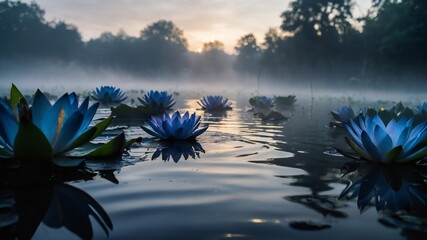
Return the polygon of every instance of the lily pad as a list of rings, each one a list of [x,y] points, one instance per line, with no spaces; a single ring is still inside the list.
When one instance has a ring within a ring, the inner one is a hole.
[[[112,115],[120,119],[146,119],[149,117],[148,116],[152,115],[152,111],[148,108],[142,106],[134,107],[129,106],[125,104],[121,104],[117,107],[112,107],[111,110]]]

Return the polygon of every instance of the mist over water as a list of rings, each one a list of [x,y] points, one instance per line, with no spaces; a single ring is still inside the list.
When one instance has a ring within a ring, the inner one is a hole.
[[[190,73],[183,73],[175,75],[165,74],[159,74],[155,77],[139,76],[123,71],[112,69],[87,66],[72,62],[46,61],[35,60],[31,62],[0,62],[0,96],[7,96],[12,83],[16,85],[26,94],[31,94],[37,89],[58,94],[64,92],[70,92],[87,93],[102,85],[110,85],[119,87],[125,91],[135,91],[164,90],[186,94],[191,93],[199,96],[206,95],[242,95],[249,96],[262,95],[273,96],[296,95],[298,99],[325,98],[345,98],[366,101],[404,101],[415,104],[425,100],[425,94],[422,87],[403,83],[402,85],[386,85],[378,87],[349,81],[343,81],[338,85],[333,85],[329,83],[322,83],[317,79],[301,79],[297,80],[287,79],[280,81],[273,77],[242,74],[233,70],[216,75],[196,76]]]
[[[104,33],[88,41],[72,23],[45,20],[43,9],[36,3],[0,0],[0,97],[11,97],[13,101],[2,100],[0,122],[0,160],[12,161],[12,169],[0,165],[0,239],[28,238],[43,239],[73,238],[92,239],[132,239],[136,236],[145,239],[220,239],[230,238],[269,239],[379,239],[427,239],[426,223],[427,209],[426,161],[423,135],[427,115],[418,105],[426,101],[427,73],[427,1],[397,1],[377,0],[360,20],[354,14],[355,0],[331,1],[315,1],[293,0],[280,16],[282,25],[267,29],[263,40],[249,32],[237,39],[233,53],[226,52],[220,39],[212,39],[193,52],[182,29],[169,19],[153,19],[153,23],[141,27],[140,35],[129,35],[124,31]],[[45,158],[53,158],[48,150],[39,150],[40,141],[27,141],[46,138],[37,132],[37,118],[55,139],[53,147],[62,136],[75,134],[73,123],[83,122],[96,127],[83,133],[82,127],[76,128],[81,135],[72,144],[76,151],[85,151],[85,147],[103,146],[102,153],[75,158],[80,165],[52,172],[53,162],[46,166],[33,161],[32,151],[27,151],[27,144]],[[68,116],[69,103],[75,107],[77,102],[72,94],[70,102],[58,101],[52,109],[39,94],[31,108],[15,99],[21,95],[12,86],[16,85],[27,100],[39,89],[52,104],[62,94],[75,92],[81,101],[99,86],[113,86],[120,89],[106,91],[84,102],[72,117]],[[381,151],[392,145],[392,138],[386,138],[390,132],[400,141],[407,137],[422,141],[417,145],[411,140],[417,164],[394,165],[402,157],[404,146],[395,146],[382,159],[376,145]],[[350,119],[357,113],[358,122],[369,119],[357,142],[366,148],[356,147],[347,139]],[[14,161],[19,151],[29,158],[30,167],[17,167]],[[199,101],[208,95],[222,95],[209,102],[216,107],[214,112]],[[165,95],[155,93],[145,101],[137,101],[150,90],[167,91]],[[388,117],[397,118],[399,122],[388,119],[387,132],[376,121]],[[176,111],[187,114],[167,122],[167,115]],[[198,136],[182,142],[183,130]],[[179,141],[171,140],[168,132],[174,130]],[[253,16],[236,14],[240,21]],[[13,129],[19,135],[12,145]],[[409,125],[421,121],[414,131]],[[132,139],[142,141],[125,146]],[[181,121],[193,112],[195,117]],[[385,159],[391,164],[376,163]],[[133,1],[141,5],[147,1]],[[98,4],[111,4],[108,0]],[[114,8],[121,6],[118,0]]]

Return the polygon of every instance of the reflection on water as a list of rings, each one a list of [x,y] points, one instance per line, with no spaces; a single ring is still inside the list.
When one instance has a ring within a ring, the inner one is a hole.
[[[172,157],[172,160],[176,163],[182,158],[186,161],[190,155],[193,159],[200,158],[200,152],[204,153],[205,151],[200,143],[196,141],[188,141],[190,142],[182,141],[177,141],[171,142],[167,141],[163,141],[152,155],[151,159],[154,160],[160,157],[164,161],[169,161]]]
[[[55,181],[41,181],[46,173],[34,173],[39,178],[29,177],[22,173],[20,179],[39,179],[40,183],[31,183],[42,188],[28,188],[24,190],[2,185],[0,196],[2,205],[0,215],[1,239],[16,236],[19,231],[29,237],[54,238],[49,229],[61,228],[81,238],[105,238],[107,232],[110,239],[132,239],[136,236],[141,239],[235,239],[239,238],[258,239],[387,239],[426,239],[426,217],[425,173],[422,167],[410,168],[400,166],[396,169],[357,164],[331,150],[334,146],[345,150],[344,129],[327,127],[331,119],[329,111],[347,103],[342,99],[305,100],[300,98],[293,108],[280,109],[279,113],[290,119],[282,121],[265,121],[249,111],[248,97],[240,96],[232,100],[234,109],[217,115],[198,110],[198,95],[187,100],[182,93],[177,99],[176,110],[196,112],[209,127],[206,133],[198,137],[196,142],[162,142],[154,139],[140,129],[141,122],[120,122],[118,126],[112,126],[103,137],[107,138],[119,128],[124,130],[128,138],[143,136],[144,142],[134,145],[122,160],[100,161],[89,161],[86,166],[95,171],[69,178],[69,173],[55,174]],[[109,109],[101,109],[96,118],[103,118],[109,115]],[[24,211],[33,218],[20,216]],[[74,217],[68,216],[71,212],[78,212]],[[167,165],[162,161],[175,161]],[[375,206],[379,211],[368,207]],[[68,219],[59,219],[62,215]],[[70,236],[60,232],[61,236]]]
[[[390,211],[395,212],[402,211],[418,213],[427,213],[427,168],[424,166],[399,165],[369,164],[361,164],[345,175],[344,179],[350,183],[341,194],[340,198],[353,199],[357,199],[358,208],[363,212],[369,207],[374,205],[378,211]]]
[[[85,181],[92,180],[97,174],[90,171],[84,168],[72,169],[64,169],[52,166],[27,166],[25,165],[18,169],[1,170],[0,189],[0,208],[1,212],[0,217],[1,222],[0,227],[0,239],[26,239],[44,237],[36,232],[42,223],[47,227],[54,229],[59,229],[64,228],[82,239],[92,239],[94,235],[91,220],[93,218],[108,236],[113,227],[113,224],[108,214],[98,202],[87,193],[80,189],[65,183],[71,181]]]
[[[395,165],[373,164],[362,163],[360,164],[352,164],[347,168],[348,172],[344,177],[348,184],[339,197],[347,200],[356,199],[358,208],[362,212],[366,211],[369,207],[374,206],[382,215],[378,221],[387,227],[403,229],[401,234],[410,238],[417,236],[424,238],[427,233],[427,224],[426,220],[427,212],[427,166],[423,165]]]

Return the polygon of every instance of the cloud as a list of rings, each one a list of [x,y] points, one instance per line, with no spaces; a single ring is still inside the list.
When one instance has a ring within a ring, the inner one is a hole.
[[[60,0],[38,0],[37,2],[46,12],[46,20],[63,20],[77,26],[85,41],[97,37],[103,32],[108,31],[115,33],[123,29],[128,35],[139,36],[140,31],[148,25],[160,19],[171,20],[182,30],[189,43],[190,50],[195,50],[202,47],[204,42],[216,40],[223,41],[227,52],[232,53],[237,40],[242,36],[248,33],[254,33],[260,43],[269,27],[279,27],[281,23],[280,14],[288,8],[290,0],[270,0],[266,1],[252,0],[169,0],[165,1],[153,0]],[[359,0],[363,6],[370,0]],[[23,2],[30,2],[33,0],[26,0]]]
[[[224,41],[227,52],[232,52],[235,44],[242,35],[251,32],[262,38],[268,27],[280,26],[280,13],[288,6],[287,1],[279,0],[260,1],[256,0],[178,0],[161,1],[155,0],[125,0],[121,1],[109,0],[38,0],[37,2],[46,12],[46,20],[63,20],[77,26],[85,40],[97,37],[103,32],[107,31],[116,32],[122,29],[129,35],[138,36],[141,30],[149,24],[161,19],[172,20],[179,28],[183,29],[184,33],[190,44],[190,49],[194,50],[201,47],[204,42],[216,40]],[[25,0],[26,3],[32,0]]]

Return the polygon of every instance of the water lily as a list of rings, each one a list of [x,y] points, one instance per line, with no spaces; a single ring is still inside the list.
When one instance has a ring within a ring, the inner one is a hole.
[[[249,100],[249,102],[252,106],[260,108],[267,108],[265,109],[273,108],[274,106],[274,102],[273,98],[268,97],[264,96],[254,96],[256,97],[251,97]]]
[[[287,96],[274,96],[274,102],[277,108],[278,107],[288,107],[293,105],[297,100],[295,95],[289,95]]]
[[[149,91],[148,93],[144,95],[142,99],[138,98],[140,102],[141,102],[143,107],[151,109],[152,113],[155,114],[161,113],[172,108],[172,106],[176,104],[175,103],[172,97],[172,95],[167,95],[169,94],[165,91]]]
[[[200,116],[196,116],[194,112],[191,116],[187,111],[183,116],[177,111],[171,116],[165,112],[162,116],[153,116],[147,121],[152,129],[150,129],[144,126],[141,126],[144,131],[153,136],[163,139],[191,140],[195,138],[206,131],[208,127],[199,128],[200,122]]]
[[[427,152],[426,140],[427,134],[427,123],[424,122],[414,126],[413,122],[413,118],[409,119],[403,116],[400,120],[393,119],[388,122],[383,121],[377,113],[374,117],[368,116],[358,118],[358,123],[350,119],[350,124],[345,124],[345,127],[352,138],[345,138],[349,145],[360,158],[372,161],[386,163],[391,163],[395,162],[400,163],[418,160],[426,156]]]
[[[91,97],[95,100],[100,102],[102,104],[106,105],[117,104],[127,99],[127,97],[124,97],[124,93],[122,92],[120,88],[112,87],[114,86],[101,86],[100,88],[96,88],[96,91],[91,92]]]
[[[344,123],[350,123],[350,119],[354,119],[355,118],[355,114],[351,106],[350,105],[348,106],[344,106],[340,108],[335,111],[331,111],[331,113],[334,119],[339,122]]]
[[[89,97],[85,98],[79,107],[79,99],[75,93],[70,94],[66,93],[53,104],[51,104],[44,94],[39,89],[35,94],[32,105],[28,105],[22,95],[14,85],[11,91],[10,105],[0,99],[0,157],[7,158],[50,158],[55,155],[59,155],[70,150],[83,145],[102,133],[112,120],[108,118],[90,129],[89,126],[97,110],[99,103],[94,104],[89,107]]]
[[[219,111],[230,110],[231,108],[231,102],[229,102],[227,98],[223,98],[223,96],[210,96],[212,95],[204,97],[199,101],[201,102],[197,102],[202,108],[203,110],[210,111]]]

